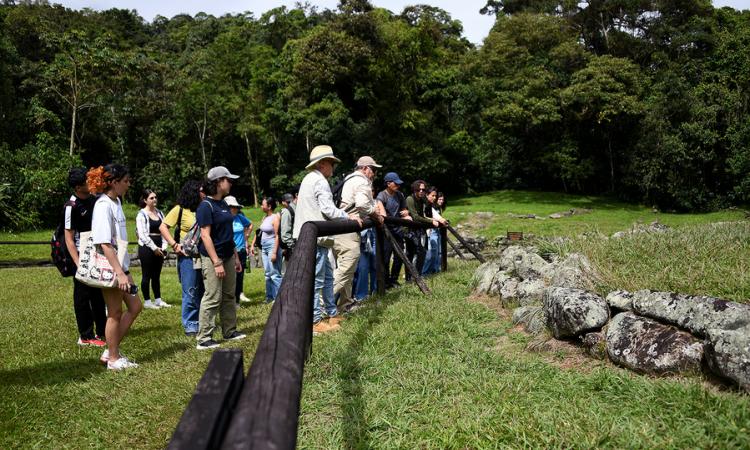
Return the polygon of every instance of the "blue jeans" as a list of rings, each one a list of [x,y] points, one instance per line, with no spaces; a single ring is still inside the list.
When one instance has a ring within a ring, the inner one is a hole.
[[[271,256],[275,243],[275,239],[265,239],[261,241],[262,255],[262,260],[265,273],[265,278],[266,300],[268,302],[275,300],[279,290],[282,278],[281,273],[282,256],[280,246],[277,250],[276,261],[271,263]]]
[[[435,229],[431,231],[429,238],[429,245],[424,265],[421,273],[424,275],[439,272],[441,267],[440,244],[440,235],[438,230]]]
[[[313,298],[313,323],[318,323],[322,318],[324,305],[325,310],[329,317],[333,317],[337,315],[337,309],[333,293],[333,287],[334,281],[333,272],[333,268],[328,257],[329,248],[318,246],[317,248],[315,266],[315,278]]]
[[[199,324],[199,312],[201,299],[204,293],[204,286],[201,271],[193,268],[193,262],[192,258],[178,256],[177,270],[182,289],[182,305],[181,309],[182,317],[182,324],[185,332],[198,332]]]
[[[353,297],[355,301],[362,301],[376,290],[377,284],[377,274],[375,253],[369,252],[371,253],[362,252],[359,259],[357,269],[354,280],[354,293]]]

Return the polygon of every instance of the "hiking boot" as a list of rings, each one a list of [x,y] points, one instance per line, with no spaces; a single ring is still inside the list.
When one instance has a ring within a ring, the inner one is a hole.
[[[208,340],[197,344],[196,349],[201,350],[217,348],[221,345],[220,344],[212,339]]]
[[[131,368],[136,368],[140,365],[130,361],[125,357],[121,355],[119,359],[113,362],[108,360],[107,365],[107,370],[113,370],[118,371]]]
[[[224,340],[240,340],[245,338],[246,336],[247,335],[242,333],[235,331],[233,333],[228,336],[224,336]]]
[[[93,338],[87,339],[80,338],[78,339],[77,344],[80,346],[89,346],[102,347],[106,346],[106,342],[105,342],[97,337]]]
[[[340,326],[340,324],[344,319],[343,315],[338,315],[333,317],[329,317],[327,320],[328,324],[332,326]]]
[[[322,334],[340,329],[340,325],[332,325],[323,320],[313,325],[313,335],[318,336]]]
[[[159,309],[159,306],[158,306],[149,299],[150,300],[145,300],[144,304],[144,308],[149,309]]]
[[[165,302],[160,298],[157,298],[154,303],[156,307],[161,308],[169,308],[173,305],[171,305]]]

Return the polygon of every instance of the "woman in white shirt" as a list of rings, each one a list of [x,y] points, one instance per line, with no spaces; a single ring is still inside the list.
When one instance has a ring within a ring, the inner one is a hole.
[[[171,306],[161,299],[160,277],[166,253],[167,243],[160,231],[160,227],[164,219],[163,213],[156,208],[157,202],[156,193],[150,189],[144,189],[138,203],[141,208],[136,218],[136,230],[138,238],[138,254],[141,265],[142,272],[141,291],[144,298],[144,308],[151,309],[167,308]],[[153,290],[155,300],[151,301],[150,288]]]
[[[440,251],[441,245],[439,228],[427,229],[429,245],[424,265],[423,264],[422,275],[440,272],[441,264],[441,256]],[[442,226],[446,225],[446,221],[441,215],[441,209],[437,204],[438,192],[435,186],[429,188],[426,195],[425,216],[430,216],[433,220],[438,222]]]
[[[101,289],[107,306],[107,322],[105,332],[108,349],[104,351],[100,359],[111,370],[121,370],[138,366],[120,353],[120,342],[142,309],[141,301],[137,293],[137,288],[129,271],[129,258],[126,253],[122,266],[117,257],[117,240],[127,241],[127,231],[120,198],[124,196],[130,186],[130,176],[126,167],[115,163],[93,168],[87,174],[87,184],[91,193],[103,193],[96,202],[92,216],[92,233],[93,243],[100,245],[102,251],[115,272],[116,280],[115,287]],[[122,311],[123,301],[127,307],[127,311]]]

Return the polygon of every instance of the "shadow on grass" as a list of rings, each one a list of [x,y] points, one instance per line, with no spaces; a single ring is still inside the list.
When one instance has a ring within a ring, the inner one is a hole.
[[[366,309],[358,311],[357,316],[361,319],[354,334],[349,340],[345,351],[338,356],[338,360],[340,369],[338,377],[341,388],[343,416],[342,426],[342,434],[346,443],[345,447],[349,449],[370,448],[367,418],[365,417],[366,403],[362,388],[362,368],[359,362],[359,355],[367,342],[370,338],[372,329],[381,323],[383,313],[392,301],[385,301],[381,298],[372,301]]]
[[[106,367],[99,362],[99,351],[93,357],[85,359],[65,360],[52,361],[15,369],[0,371],[0,385],[5,386],[13,385],[26,387],[31,386],[39,387],[86,381],[93,376],[106,371]],[[142,358],[138,358],[135,362],[144,363],[159,360],[192,347],[187,343],[174,343],[167,347],[152,352]]]

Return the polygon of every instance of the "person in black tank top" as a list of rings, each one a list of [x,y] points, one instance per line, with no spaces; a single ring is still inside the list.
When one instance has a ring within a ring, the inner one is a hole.
[[[156,208],[157,196],[152,190],[146,188],[141,196],[139,204],[142,208],[137,215],[136,226],[139,246],[138,254],[142,269],[142,275],[141,288],[145,302],[144,307],[150,309],[164,308],[172,306],[161,300],[160,279],[166,248],[166,243],[163,239],[160,232],[160,226],[163,220],[163,214]],[[152,288],[155,300],[151,299],[150,292]]]

